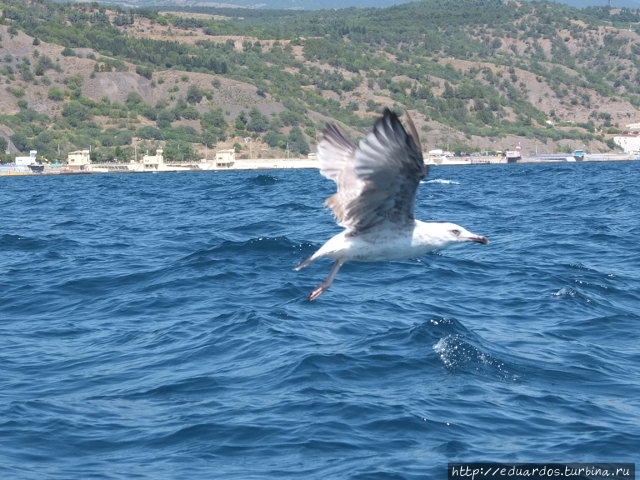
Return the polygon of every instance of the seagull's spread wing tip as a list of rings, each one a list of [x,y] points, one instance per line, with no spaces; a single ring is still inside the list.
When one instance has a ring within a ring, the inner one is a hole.
[[[340,224],[354,232],[363,231],[383,221],[404,223],[413,221],[413,208],[415,193],[419,181],[426,173],[416,127],[407,112],[408,132],[401,122],[397,113],[386,107],[382,114],[376,121],[370,134],[356,146],[338,127],[330,123],[325,126],[322,140],[318,146],[318,156],[321,174],[337,182],[338,190],[336,194],[327,199],[326,203],[333,211]]]

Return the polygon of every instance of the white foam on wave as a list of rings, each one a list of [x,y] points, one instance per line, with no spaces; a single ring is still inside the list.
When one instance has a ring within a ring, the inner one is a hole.
[[[433,347],[434,351],[436,352],[445,366],[450,367],[454,365],[449,356],[448,353],[447,337],[442,337]]]
[[[575,297],[577,293],[573,290],[569,288],[564,287],[552,293],[553,296],[558,296],[556,297],[562,296],[566,296]]]
[[[582,300],[587,303],[591,303],[593,301],[588,297],[578,292],[577,291],[567,287],[564,287],[552,293],[553,297],[564,297],[577,298]]]
[[[484,352],[457,335],[447,335],[439,340],[433,347],[443,364],[447,369],[454,370],[460,369],[474,372],[495,374],[506,380],[516,381],[519,377],[511,371],[504,362]]]
[[[441,179],[437,178],[439,179],[435,179],[419,182],[422,183],[431,183],[446,184],[450,184],[459,185],[460,183],[456,181],[447,179]]]

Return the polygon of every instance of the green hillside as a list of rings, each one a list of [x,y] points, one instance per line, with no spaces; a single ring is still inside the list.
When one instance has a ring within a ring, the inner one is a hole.
[[[92,145],[97,160],[129,157],[133,149],[165,145],[168,156],[186,160],[204,155],[206,149],[229,145],[245,151],[249,142],[261,156],[282,155],[284,150],[305,154],[312,150],[319,130],[326,120],[338,120],[355,135],[366,130],[383,106],[411,110],[428,148],[442,147],[460,150],[502,149],[521,144],[524,149],[551,151],[585,146],[592,151],[606,151],[613,146],[610,137],[637,119],[640,102],[640,14],[633,10],[577,9],[557,4],[466,0],[455,2],[439,0],[406,4],[384,9],[352,9],[309,12],[212,9],[194,9],[187,12],[129,11],[95,5],[59,4],[36,1],[0,0],[0,90],[0,148],[4,141],[12,151],[36,148],[49,158],[64,158],[66,151]]]
[[[271,0],[267,2],[252,0],[233,0],[222,2],[207,0],[198,2],[198,5],[214,7],[223,4],[240,8],[269,9],[285,9],[308,10],[361,7],[386,7],[399,4],[408,3],[409,0]],[[156,0],[110,0],[105,3],[114,4],[129,8],[136,8],[163,5],[179,5],[184,6],[189,4],[179,0],[164,0],[160,2]],[[557,2],[576,7],[597,6],[608,6],[608,0],[563,0]],[[613,0],[612,5],[616,8],[640,8],[640,0]]]

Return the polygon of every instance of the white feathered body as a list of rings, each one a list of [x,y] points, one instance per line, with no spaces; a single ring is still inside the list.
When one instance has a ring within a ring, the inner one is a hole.
[[[445,224],[441,223],[428,223],[416,220],[412,226],[400,228],[396,225],[381,225],[368,232],[353,236],[346,230],[336,235],[326,242],[311,258],[316,259],[326,257],[347,261],[348,260],[369,262],[399,260],[417,257],[430,251],[447,247],[452,243]]]

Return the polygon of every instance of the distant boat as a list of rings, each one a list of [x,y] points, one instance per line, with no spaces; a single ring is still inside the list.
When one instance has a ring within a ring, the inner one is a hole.
[[[37,173],[43,173],[44,169],[45,166],[42,164],[33,163],[27,166],[29,167],[29,168],[32,172]]]
[[[585,157],[586,153],[584,150],[575,150],[572,155],[576,161],[583,161]]]

